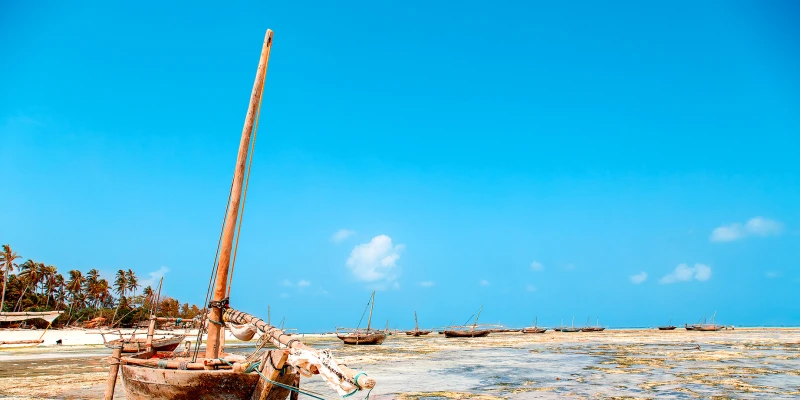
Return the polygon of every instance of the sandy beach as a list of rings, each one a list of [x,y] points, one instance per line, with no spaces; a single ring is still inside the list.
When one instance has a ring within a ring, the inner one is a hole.
[[[319,348],[331,348],[339,359],[351,366],[366,371],[379,382],[370,397],[374,399],[450,399],[619,398],[755,398],[790,399],[800,395],[800,329],[770,329],[764,328],[714,332],[688,332],[681,329],[669,332],[650,330],[610,330],[600,333],[560,333],[550,331],[539,336],[516,333],[494,334],[482,339],[447,339],[435,334],[419,338],[393,335],[381,346],[343,346],[334,336],[316,335],[304,337],[304,342]],[[101,397],[107,372],[106,358],[111,352],[97,343],[67,346],[40,346],[0,350],[0,395],[12,398],[80,399]],[[302,387],[335,396],[319,379],[310,378],[302,380]],[[229,342],[229,351],[246,354],[253,349],[251,343]],[[123,385],[118,385],[116,399],[124,399]],[[70,333],[70,338],[78,341],[78,333]]]

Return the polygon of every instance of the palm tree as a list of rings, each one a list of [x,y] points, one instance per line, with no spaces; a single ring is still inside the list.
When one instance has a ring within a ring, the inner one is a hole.
[[[42,265],[43,284],[44,290],[46,297],[46,307],[49,307],[49,302],[54,293],[56,285],[56,279],[57,271],[56,267],[50,265],[46,267]]]
[[[116,278],[114,284],[114,289],[116,293],[120,295],[120,297],[125,297],[125,292],[128,286],[127,275],[124,270],[121,269],[116,272]]]
[[[29,259],[20,266],[20,271],[19,276],[23,284],[23,289],[18,300],[16,308],[20,307],[25,294],[30,286],[33,286],[34,293],[41,279],[41,270],[39,266],[42,263],[37,263],[30,259]]]
[[[0,312],[4,311],[4,304],[7,278],[14,270],[18,266],[15,262],[16,259],[21,258],[17,253],[12,251],[11,246],[7,244],[2,246],[2,251],[0,254],[0,273],[2,273],[3,280],[2,299],[0,299]]]
[[[59,308],[64,307],[64,303],[66,296],[66,283],[62,274],[56,274],[54,278],[54,285],[55,303],[56,301],[55,309],[59,311]]]
[[[138,280],[134,272],[130,269],[126,272],[127,288],[128,290],[132,291],[133,295],[134,302],[135,302],[136,294],[136,290],[139,286],[138,284]]]
[[[99,279],[99,271],[96,269],[92,269],[88,271],[84,286],[84,293],[88,301],[95,305],[96,305],[97,295],[97,286]]]
[[[95,286],[96,290],[95,291],[95,296],[100,306],[104,306],[111,297],[109,290],[110,287],[108,283],[105,279],[100,279]]]
[[[70,312],[78,299],[82,299],[83,295],[83,289],[86,279],[82,275],[81,271],[76,270],[69,271],[70,278],[66,285],[66,290],[69,292],[71,300],[70,305]]]

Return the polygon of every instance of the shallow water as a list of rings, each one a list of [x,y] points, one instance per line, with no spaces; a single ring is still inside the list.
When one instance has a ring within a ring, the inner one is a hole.
[[[391,336],[382,346],[344,346],[334,337],[304,339],[306,343],[315,347],[333,349],[336,357],[352,368],[365,371],[379,382],[371,399],[445,399],[466,398],[485,399],[582,398],[610,397],[621,398],[667,398],[682,399],[711,397],[788,399],[800,397],[800,329],[747,329],[733,331],[705,332],[634,330],[607,331],[600,333],[493,334],[486,338],[447,339],[435,334],[424,337]],[[85,350],[63,348],[55,359],[41,359],[43,350],[10,353],[0,352],[0,394],[20,398],[101,398],[107,368],[104,357],[111,351],[102,348],[89,349],[87,357],[76,358]],[[337,397],[319,378],[302,380],[301,387]],[[248,354],[252,347],[229,348],[233,353]],[[117,399],[124,396],[118,384]],[[359,394],[352,399],[364,398]]]

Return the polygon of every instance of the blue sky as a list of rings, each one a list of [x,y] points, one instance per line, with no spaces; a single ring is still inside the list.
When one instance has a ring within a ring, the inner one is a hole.
[[[541,325],[596,317],[611,327],[691,322],[717,310],[719,323],[731,324],[800,324],[800,308],[793,295],[800,287],[800,111],[799,7],[792,1],[681,2],[659,5],[630,2],[598,5],[591,2],[464,2],[457,6],[404,1],[334,3],[268,2],[219,8],[217,3],[182,2],[123,5],[100,2],[3,3],[0,10],[0,175],[2,179],[0,242],[11,244],[22,255],[70,270],[134,268],[141,275],[165,273],[165,292],[184,301],[203,301],[247,103],[265,29],[274,29],[275,37],[233,291],[232,305],[263,316],[271,303],[274,315],[303,330],[324,330],[356,324],[372,288],[378,288],[375,317],[378,325],[411,326],[416,309],[424,326],[461,323],[484,304],[482,320],[520,326],[538,317]]]

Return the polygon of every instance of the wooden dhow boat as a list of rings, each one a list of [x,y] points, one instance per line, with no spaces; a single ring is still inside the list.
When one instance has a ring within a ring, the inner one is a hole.
[[[336,329],[337,336],[344,344],[351,345],[379,345],[383,343],[387,336],[387,332],[371,329],[371,322],[374,304],[374,300],[375,292],[373,291],[369,302],[367,306],[369,309],[369,315],[366,329],[360,329],[361,320],[356,329],[340,328]],[[366,309],[362,315],[362,322]],[[387,322],[387,331],[388,329],[388,320]]]
[[[200,340],[196,340],[193,352],[183,357],[156,352],[152,339],[155,321],[151,318],[145,352],[130,356],[122,356],[122,346],[116,348],[109,360],[110,368],[104,399],[113,399],[117,376],[121,371],[126,400],[164,399],[202,399],[246,400],[286,399],[291,392],[304,393],[300,386],[300,376],[320,375],[341,397],[375,387],[375,380],[363,374],[338,364],[329,350],[316,350],[289,336],[279,329],[252,315],[231,308],[229,304],[230,280],[235,260],[234,238],[238,242],[238,233],[245,200],[259,113],[273,34],[271,30],[267,30],[241,138],[230,195],[208,292],[208,312],[201,315],[208,321],[206,346],[204,356],[200,357]],[[255,352],[247,357],[224,352],[224,329],[230,329],[239,340],[250,340],[258,332],[260,344]],[[276,346],[275,350],[260,350],[268,343]],[[202,323],[197,337],[201,339],[205,328]]]
[[[675,330],[676,328],[676,326],[671,325],[671,318],[668,322],[668,324],[664,326],[658,326],[658,330],[666,331]]]
[[[48,311],[46,312],[0,312],[0,322],[19,322],[34,319],[42,319],[48,322],[48,329],[53,321],[65,311]],[[47,330],[47,328],[38,339],[22,340],[0,341],[0,345],[36,345],[44,343],[43,337]]]
[[[410,331],[405,331],[406,335],[417,337],[427,335],[431,333],[431,331],[429,330],[420,330],[418,324],[417,314],[415,310],[414,314],[415,320],[415,326],[414,330]]]
[[[587,326],[584,327],[579,330],[582,332],[601,332],[605,330],[607,328],[599,326],[599,318],[597,319],[596,324],[595,326],[589,326],[590,317],[588,318],[587,319]]]
[[[531,334],[539,334],[547,332],[547,328],[541,328],[537,326],[538,321],[538,317],[537,316],[532,327],[527,327],[522,329],[521,331],[522,333]]]
[[[581,328],[576,328],[574,325],[574,316],[572,319],[572,326],[570,327],[563,327],[565,326],[560,327],[559,331],[565,333],[571,333],[580,332],[581,330]]]
[[[712,320],[711,324],[702,324],[694,326],[693,330],[698,331],[719,331],[725,328],[723,327],[725,326],[716,325],[715,323],[715,319],[716,311],[712,316]]]
[[[478,312],[473,325],[451,326],[443,330],[443,333],[446,338],[465,338],[486,337],[491,333],[490,329],[483,327],[479,328],[478,322],[480,314],[482,310],[482,305]],[[470,317],[467,322],[472,318]]]

